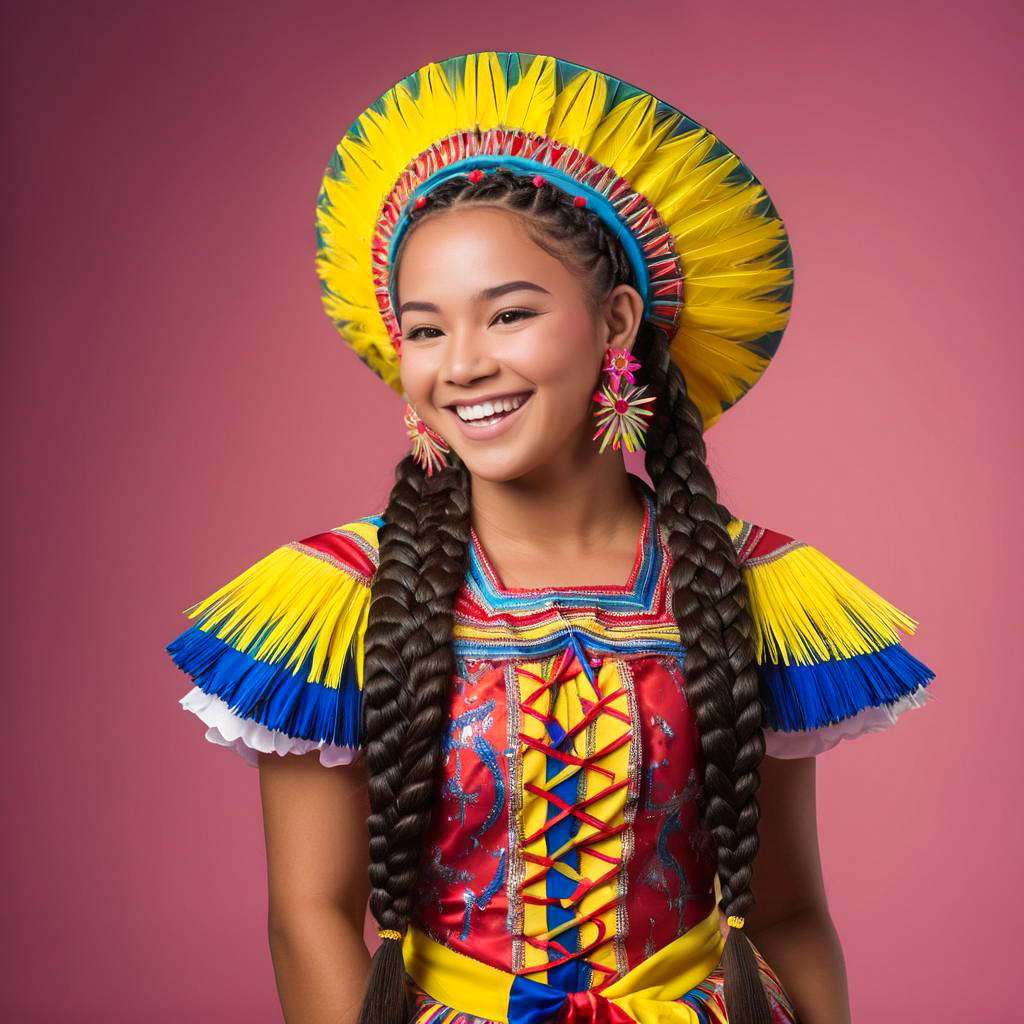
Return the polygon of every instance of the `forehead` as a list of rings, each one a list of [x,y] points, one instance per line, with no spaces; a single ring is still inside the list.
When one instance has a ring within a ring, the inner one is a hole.
[[[479,288],[515,278],[542,280],[545,285],[564,286],[572,282],[572,275],[563,263],[533,241],[520,218],[511,212],[493,207],[475,207],[441,211],[427,217],[410,231],[398,260],[396,284],[403,297],[410,299],[422,289],[474,292]]]

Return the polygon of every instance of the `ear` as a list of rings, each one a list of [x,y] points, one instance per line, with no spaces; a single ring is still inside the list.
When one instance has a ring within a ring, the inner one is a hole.
[[[605,349],[614,347],[631,350],[635,342],[638,331],[643,319],[643,299],[635,288],[627,284],[620,284],[611,291],[602,306]]]

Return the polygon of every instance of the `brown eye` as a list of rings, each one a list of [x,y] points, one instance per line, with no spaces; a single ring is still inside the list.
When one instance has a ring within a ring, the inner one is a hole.
[[[407,333],[406,338],[409,340],[418,340],[421,331],[437,331],[439,335],[441,333],[439,329],[430,327],[422,326],[424,327],[418,327]]]
[[[506,316],[514,316],[514,320],[502,321],[505,323],[511,323],[523,317],[530,317],[535,315],[532,311],[524,309],[512,309],[503,311],[496,316],[495,320],[497,321]]]

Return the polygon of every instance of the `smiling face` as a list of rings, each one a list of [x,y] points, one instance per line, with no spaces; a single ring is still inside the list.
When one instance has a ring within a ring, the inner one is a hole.
[[[595,308],[575,270],[536,245],[517,216],[494,207],[466,206],[430,215],[409,232],[398,263],[396,284],[397,308],[402,334],[400,379],[408,398],[422,419],[448,442],[473,475],[494,481],[511,481],[559,459],[597,458],[592,398],[608,346],[631,347],[642,315],[642,299],[630,285],[619,285]]]

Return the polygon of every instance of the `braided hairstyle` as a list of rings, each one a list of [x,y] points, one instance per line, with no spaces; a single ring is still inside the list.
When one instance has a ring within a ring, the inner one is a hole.
[[[452,645],[455,600],[467,570],[471,505],[469,472],[453,450],[447,467],[429,477],[410,454],[400,462],[379,533],[379,563],[373,582],[365,645],[363,744],[369,769],[371,910],[380,927],[405,933],[420,873],[421,855],[440,781],[442,739],[447,723],[447,689],[456,668]],[[702,418],[670,353],[665,333],[644,320],[632,350],[656,400],[648,429],[645,465],[656,490],[657,516],[671,555],[670,599],[684,648],[684,693],[695,715],[703,757],[703,781],[698,808],[701,825],[716,851],[722,914],[743,916],[755,902],[750,885],[757,844],[759,767],[764,748],[749,601],[727,526],[732,514],[717,500],[717,488],[707,465]],[[501,208],[517,216],[534,242],[579,271],[593,308],[619,283],[635,284],[626,254],[600,218],[555,187],[499,167],[475,182],[456,175],[427,194],[425,205],[409,211],[413,224],[433,212],[476,204]],[[751,943],[744,932],[732,927],[727,936],[722,961],[727,1012],[732,1024],[770,1024],[770,1010]],[[411,1010],[400,941],[383,940],[375,953],[357,1024],[407,1024]],[[408,230],[394,258],[393,276],[412,229]]]

